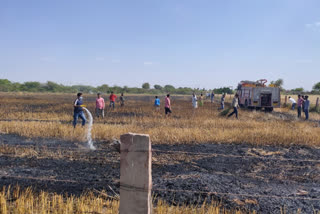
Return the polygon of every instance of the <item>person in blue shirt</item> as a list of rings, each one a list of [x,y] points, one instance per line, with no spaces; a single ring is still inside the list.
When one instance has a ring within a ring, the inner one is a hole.
[[[155,95],[155,98],[154,105],[157,111],[161,110],[160,109],[160,100],[157,95],[156,97]]]
[[[211,103],[215,102],[214,101],[214,95],[215,97],[214,91],[212,91],[211,96]]]
[[[74,102],[74,117],[73,124],[74,128],[76,127],[78,118],[80,117],[82,120],[82,126],[84,126],[86,122],[86,118],[84,114],[82,106],[83,106],[83,100],[82,93],[79,93],[77,94],[77,98]]]

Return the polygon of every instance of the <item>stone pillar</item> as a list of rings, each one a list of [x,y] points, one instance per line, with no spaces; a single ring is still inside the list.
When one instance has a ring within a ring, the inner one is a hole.
[[[319,108],[319,96],[316,101],[316,110],[320,109]]]
[[[132,133],[121,135],[120,139],[121,143],[120,168],[120,208],[119,210],[120,214],[152,214],[152,200],[151,196],[152,182],[152,176],[151,172],[152,158],[151,143],[149,139],[149,135],[138,134]]]

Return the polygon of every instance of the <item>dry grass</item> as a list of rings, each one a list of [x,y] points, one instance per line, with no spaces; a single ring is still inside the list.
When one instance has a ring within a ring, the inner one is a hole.
[[[37,193],[33,192],[31,188],[28,188],[22,191],[17,187],[12,190],[9,186],[8,188],[3,187],[2,191],[0,193],[0,212],[4,214],[7,213],[21,213],[25,214],[30,213],[30,214],[37,213],[54,213],[58,214],[63,213],[106,213],[110,214],[114,213],[118,213],[119,201],[115,200],[107,199],[104,197],[105,193],[97,195],[91,193],[87,193],[82,195],[78,197],[72,196],[64,196],[59,194],[44,192]]]
[[[319,125],[314,122],[307,122],[296,120],[288,120],[283,118],[276,114],[267,114],[260,112],[240,111],[240,119],[236,120],[233,118],[227,119],[226,117],[220,116],[217,104],[205,103],[204,107],[193,111],[189,98],[172,98],[173,108],[173,113],[171,118],[166,118],[163,111],[157,112],[153,109],[152,100],[147,98],[144,100],[140,97],[136,102],[134,97],[129,100],[124,108],[117,108],[113,111],[108,111],[105,119],[94,119],[93,136],[94,140],[110,140],[114,137],[118,138],[122,134],[129,132],[145,133],[150,134],[153,144],[159,144],[200,143],[204,142],[221,143],[249,143],[257,145],[273,144],[278,145],[285,145],[298,144],[312,146],[320,146],[320,138]],[[0,123],[0,132],[4,133],[15,134],[31,138],[35,137],[56,138],[77,141],[81,141],[85,140],[85,130],[79,126],[74,130],[71,124],[72,118],[72,104],[73,98],[69,95],[20,95],[2,94],[3,96],[0,112],[2,120]],[[89,109],[94,112],[94,96],[90,95],[89,98],[85,96]],[[285,115],[295,115],[295,112],[287,109],[277,109],[278,112]],[[311,113],[310,118],[318,120],[320,118],[319,114]]]
[[[119,199],[108,196],[105,192],[88,192],[78,197],[45,192],[36,193],[30,188],[21,191],[19,187],[11,188],[2,187],[4,188],[0,192],[0,213],[4,214],[8,213],[35,214],[50,213],[57,214],[66,213],[64,214],[73,213],[97,213],[95,214],[103,213],[108,214],[119,213]],[[238,210],[228,210],[224,208],[218,203],[208,204],[204,203],[201,205],[182,205],[176,206],[170,205],[162,200],[158,200],[153,209],[153,213],[158,214],[166,214],[170,213],[179,214],[218,214],[223,213],[227,214],[231,213],[235,214],[246,213],[251,213]]]
[[[288,146],[294,144],[313,146],[320,146],[320,135],[318,123],[301,121],[289,116],[297,114],[287,108],[277,109],[277,114],[267,114],[260,112],[240,111],[240,120],[228,119],[220,115],[217,104],[213,105],[206,101],[204,107],[193,111],[189,97],[172,97],[173,113],[171,118],[164,117],[164,111],[156,112],[153,107],[153,98],[149,99],[142,96],[137,96],[130,98],[124,108],[117,108],[113,111],[108,111],[105,119],[94,119],[93,136],[94,140],[110,140],[114,137],[118,138],[122,134],[129,132],[149,133],[154,144],[177,144],[184,143],[193,144],[206,142],[217,143],[250,143],[256,145],[283,145]],[[0,133],[15,134],[31,138],[37,137],[54,138],[76,141],[85,141],[85,130],[79,126],[74,130],[71,124],[73,107],[72,106],[73,96],[62,94],[25,94],[1,93],[0,118]],[[21,191],[18,187],[14,189],[4,188],[0,193],[0,213],[118,213],[119,201],[108,196],[104,192],[96,193],[88,192],[80,196],[71,196],[45,192],[36,193],[30,188]],[[85,158],[75,151],[61,150],[52,151],[45,148],[17,148],[1,145],[0,153],[7,156],[22,157],[50,158],[55,159],[66,158],[72,160]],[[227,210],[218,203],[211,204],[174,206],[159,200],[154,207],[154,213],[175,213],[179,214],[198,213],[243,213],[239,210]],[[94,113],[94,95],[85,96],[90,111]],[[320,120],[320,114],[311,113],[311,119]],[[259,154],[266,156],[273,154],[258,150]],[[170,161],[179,161],[179,158],[189,158],[185,155]],[[279,114],[288,115],[283,118]],[[284,208],[281,213],[286,213]],[[163,161],[159,156],[159,162]]]

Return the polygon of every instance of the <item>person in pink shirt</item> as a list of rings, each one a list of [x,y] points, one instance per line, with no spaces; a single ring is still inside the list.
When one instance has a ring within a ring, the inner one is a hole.
[[[172,113],[171,108],[170,94],[167,94],[166,98],[165,99],[165,114],[168,116]]]
[[[104,98],[102,98],[100,93],[97,94],[96,103],[96,116],[99,118],[101,114],[102,119],[103,117],[104,119],[104,115],[105,103]]]
[[[301,116],[302,107],[304,100],[301,96],[302,95],[298,95],[298,99],[297,104],[298,107],[297,108],[298,118],[302,117]]]

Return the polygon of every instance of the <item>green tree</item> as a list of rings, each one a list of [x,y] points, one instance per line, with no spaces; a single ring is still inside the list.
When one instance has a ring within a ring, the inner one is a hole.
[[[48,81],[44,86],[44,90],[50,92],[63,92],[65,88],[64,87],[63,85],[60,85],[54,82],[50,81]]]
[[[318,91],[319,93],[320,89],[320,82],[316,83],[313,87],[313,90],[316,91]]]
[[[108,93],[109,91],[109,86],[106,84],[102,84],[104,85],[99,86],[96,88],[98,92],[104,93]]]
[[[284,83],[283,79],[279,79],[275,81],[271,81],[271,84],[273,84],[277,86],[278,87],[282,88],[282,87]]]
[[[223,88],[218,88],[214,89],[214,93],[219,94],[223,94],[224,93],[229,94],[233,94],[233,90],[232,90],[228,87],[221,87]]]
[[[291,90],[293,92],[303,92],[304,90],[301,86],[300,88],[296,88]]]
[[[166,92],[174,92],[175,91],[175,87],[171,85],[165,85],[164,88]]]
[[[164,88],[160,85],[156,84],[154,85],[154,89],[161,90]]]
[[[11,91],[21,91],[21,84],[19,83],[12,83],[11,86]]]
[[[11,81],[10,81],[7,79],[0,79],[0,91],[6,91],[4,92],[11,91],[12,87],[12,85]]]
[[[143,89],[150,89],[150,84],[146,82],[147,83],[143,83],[142,86]]]
[[[41,88],[41,83],[33,81],[28,81],[30,82],[26,82],[21,85],[21,89],[24,91],[33,92],[37,92],[42,91]]]
[[[128,86],[124,86],[123,88],[123,92],[128,92],[129,91],[129,87]]]

